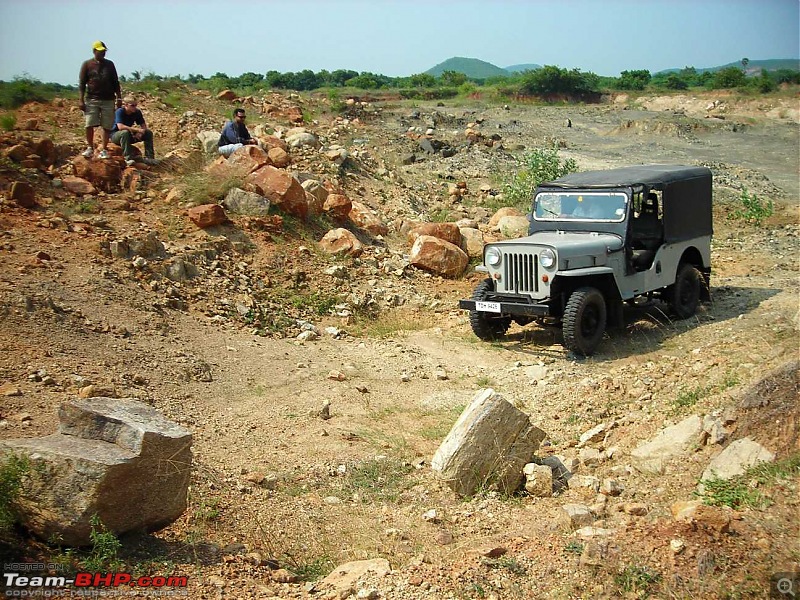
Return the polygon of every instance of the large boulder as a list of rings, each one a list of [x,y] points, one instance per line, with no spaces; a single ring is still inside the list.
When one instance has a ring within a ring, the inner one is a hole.
[[[435,237],[427,235],[421,235],[416,240],[411,250],[409,260],[412,265],[435,274],[450,278],[455,278],[461,275],[467,267],[469,260],[468,256],[460,247]]]
[[[502,207],[495,212],[492,216],[489,221],[489,226],[493,228],[498,226],[500,221],[503,217],[512,216],[525,216],[522,212],[517,209],[513,207]]]
[[[413,245],[417,238],[422,235],[428,235],[436,237],[455,245],[461,247],[462,243],[460,228],[454,223],[440,222],[442,223],[421,223],[411,226],[408,231],[407,236],[409,243]]]
[[[431,467],[448,486],[459,495],[470,496],[480,489],[496,489],[506,493],[513,493],[522,485],[525,465],[530,463],[545,436],[544,432],[531,423],[529,417],[492,389],[486,389],[478,392],[453,426],[431,461]]]
[[[349,215],[350,220],[358,227],[365,230],[374,236],[385,235],[388,233],[388,227],[373,213],[369,207],[357,201],[353,201]]]
[[[708,480],[717,479],[728,480],[743,473],[749,468],[763,462],[773,462],[776,455],[748,437],[731,442],[719,455],[714,458],[704,471],[701,480]]]
[[[530,224],[527,217],[523,216],[517,216],[509,215],[501,218],[498,222],[498,227],[501,235],[507,239],[516,239],[527,235]]]
[[[108,192],[114,191],[119,188],[125,166],[124,160],[121,155],[121,149],[119,156],[115,156],[111,153],[115,150],[109,144],[109,153],[112,155],[107,159],[100,159],[90,160],[80,155],[72,160],[76,176],[92,183],[95,188]]]
[[[462,238],[461,248],[465,251],[470,258],[476,258],[483,257],[483,252],[485,241],[483,234],[479,229],[468,227],[461,227],[460,231]]]
[[[331,193],[326,198],[323,205],[323,209],[334,221],[342,221],[346,220],[352,208],[352,202],[345,194]]]
[[[265,216],[269,214],[270,204],[270,200],[254,192],[250,192],[237,188],[231,188],[223,201],[223,206],[229,211],[233,213],[254,216]]]
[[[216,131],[209,131],[207,130],[198,132],[196,136],[205,154],[209,156],[219,156],[218,149],[218,144],[220,137],[220,133]]]
[[[10,198],[19,206],[26,208],[32,208],[36,206],[36,194],[34,188],[29,183],[22,181],[16,181],[12,183]]]
[[[257,170],[265,165],[271,164],[271,161],[266,151],[255,145],[245,145],[232,153],[228,159],[228,165],[232,172],[241,176],[245,176]]]
[[[137,400],[100,397],[63,403],[59,411],[59,432],[40,438],[5,440],[0,446],[4,451],[24,458],[29,464],[18,498],[22,525],[42,539],[58,539],[66,545],[81,546],[91,544],[92,519],[96,515],[105,527],[116,535],[137,531],[155,531],[175,521],[185,511],[192,464],[192,436],[189,431],[170,421],[155,409]]]
[[[341,228],[329,230],[320,241],[320,246],[326,253],[337,255],[344,255],[352,257],[357,257],[361,255],[363,251],[363,246],[359,240],[348,230]]]
[[[193,207],[188,210],[188,217],[194,224],[200,228],[206,228],[222,224],[228,220],[223,208],[217,204],[206,204]]]
[[[97,194],[97,190],[91,182],[83,178],[74,176],[66,176],[62,178],[62,185],[64,189],[71,193],[79,196]]]
[[[308,213],[308,204],[305,191],[297,179],[284,170],[267,165],[247,176],[245,180],[245,187],[267,198],[277,207],[284,212],[298,217],[305,220]]]

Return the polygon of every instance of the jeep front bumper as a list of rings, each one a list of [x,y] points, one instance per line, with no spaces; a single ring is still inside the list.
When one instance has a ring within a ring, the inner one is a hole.
[[[477,311],[486,313],[490,315],[494,314],[499,317],[503,315],[519,315],[535,317],[540,316],[549,316],[551,312],[549,304],[532,304],[516,302],[500,301],[480,301],[463,299],[459,301],[459,308],[472,311]]]

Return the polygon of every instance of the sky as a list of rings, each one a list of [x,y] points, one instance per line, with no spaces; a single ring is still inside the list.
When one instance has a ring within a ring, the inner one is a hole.
[[[247,73],[314,71],[344,69],[400,77],[421,73],[452,57],[476,58],[501,67],[533,63],[617,77],[624,70],[646,69],[652,73],[671,68],[718,66],[747,59],[800,58],[800,2],[796,0],[284,0],[0,0],[0,80],[8,81],[17,76],[29,76],[47,83],[76,84],[81,62],[92,57],[91,46],[96,39],[104,41],[120,75],[155,73],[162,76],[198,74],[208,77],[218,72],[236,76]]]

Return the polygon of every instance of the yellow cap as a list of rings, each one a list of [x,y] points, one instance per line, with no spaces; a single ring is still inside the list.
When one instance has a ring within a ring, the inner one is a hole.
[[[105,51],[107,50],[107,46],[103,42],[98,40],[93,43],[93,50],[98,51]]]

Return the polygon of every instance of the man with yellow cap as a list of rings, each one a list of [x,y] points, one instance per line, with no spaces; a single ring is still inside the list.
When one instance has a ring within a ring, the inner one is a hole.
[[[94,128],[98,126],[102,127],[102,143],[101,150],[98,156],[102,159],[108,158],[107,147],[111,130],[114,124],[115,98],[116,96],[116,107],[120,107],[122,103],[122,94],[119,80],[114,63],[104,58],[108,47],[101,41],[97,41],[92,45],[94,58],[85,61],[81,66],[79,77],[79,107],[84,112],[87,149],[82,153],[84,157],[89,158],[93,157]]]

